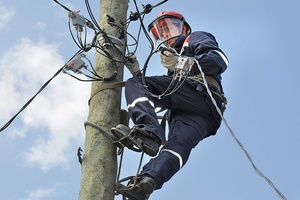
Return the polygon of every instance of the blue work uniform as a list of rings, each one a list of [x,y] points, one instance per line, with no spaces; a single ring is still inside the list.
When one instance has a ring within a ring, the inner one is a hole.
[[[159,123],[155,109],[160,108],[163,110],[168,110],[169,133],[167,142],[162,148],[157,157],[150,160],[143,168],[140,175],[149,175],[154,178],[157,184],[156,190],[161,188],[163,184],[169,180],[174,174],[184,166],[187,161],[191,151],[200,141],[207,137],[215,134],[221,123],[221,118],[211,100],[205,87],[198,82],[188,79],[182,84],[178,90],[170,95],[160,99],[152,97],[149,92],[156,94],[161,94],[166,91],[172,79],[172,73],[170,70],[167,75],[146,77],[147,88],[144,87],[141,76],[129,78],[126,82],[125,91],[125,95],[130,115],[133,122],[142,130],[154,133],[158,138],[162,139],[165,133]],[[215,38],[212,34],[202,31],[198,31],[190,34],[187,42],[187,36],[182,36],[177,39],[173,48],[178,52],[182,51],[183,45],[185,46],[182,55],[196,58],[200,64],[205,75],[213,78],[218,83],[219,87],[209,84],[211,90],[219,94],[223,93],[221,82],[221,74],[227,69],[228,61],[225,55],[219,47]],[[197,76],[200,72],[197,65],[192,68],[190,76]],[[217,105],[221,110],[222,104],[222,100],[218,97],[214,95]]]

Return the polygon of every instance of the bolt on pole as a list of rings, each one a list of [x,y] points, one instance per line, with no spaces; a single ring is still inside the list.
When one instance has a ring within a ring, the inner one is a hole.
[[[79,196],[79,200],[113,200],[115,195],[115,186],[117,170],[117,158],[116,147],[113,143],[113,141],[100,131],[92,126],[86,126],[84,154],[82,164],[82,175]],[[110,88],[99,91],[90,101],[90,104],[88,117],[88,121],[92,122],[102,127],[108,132],[113,127],[120,123],[121,93],[122,88]],[[116,24],[118,24],[126,19],[128,7],[128,0],[100,0],[100,16],[99,25],[107,34],[117,37],[121,36],[119,30],[111,26],[107,22],[107,15],[111,16],[115,21]],[[96,52],[94,67],[97,73],[103,75],[104,77],[108,77],[114,73],[115,67],[112,60]],[[93,82],[91,88],[91,94],[103,87],[106,84],[110,84],[114,82],[119,82],[123,81],[123,74],[124,68],[122,63],[116,63],[118,72],[116,77],[111,81],[101,81]],[[119,52],[109,46],[106,50],[113,56],[118,56]],[[126,34],[124,40],[124,44],[126,41]],[[122,46],[123,50],[125,51],[125,46]]]

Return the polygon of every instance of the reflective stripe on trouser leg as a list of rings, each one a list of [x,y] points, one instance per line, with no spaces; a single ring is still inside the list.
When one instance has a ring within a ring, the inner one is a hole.
[[[154,105],[152,101],[151,101],[146,97],[142,97],[135,99],[132,103],[127,106],[129,108],[127,109],[134,107],[135,107],[136,104],[140,102],[143,102],[148,101],[153,108],[154,108]]]
[[[140,77],[134,77],[126,80],[125,91],[125,95],[130,116],[134,124],[144,131],[151,132],[156,135],[159,139],[163,139],[164,131],[158,121],[157,116],[155,110],[155,105],[158,103],[154,103],[153,100],[148,91],[143,85]]]
[[[141,175],[146,174],[150,175],[156,180],[157,184],[157,189],[161,188],[165,182],[166,182],[185,165],[189,157],[191,150],[195,147],[197,143],[205,137],[206,127],[208,127],[207,120],[203,118],[203,119],[199,121],[203,128],[201,131],[192,126],[184,122],[179,120],[173,121],[170,125],[170,133],[169,138],[165,145],[157,157],[150,160],[150,162],[146,164],[141,172]],[[172,117],[181,118],[177,115]]]
[[[179,153],[176,152],[172,150],[168,149],[162,149],[161,152],[165,152],[163,151],[168,152],[172,154],[178,158],[179,160],[179,168],[180,170],[183,166],[183,160]]]

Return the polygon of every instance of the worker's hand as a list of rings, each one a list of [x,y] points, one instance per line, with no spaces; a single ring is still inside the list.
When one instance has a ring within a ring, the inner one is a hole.
[[[134,52],[130,52],[127,56],[127,59],[125,63],[124,63],[125,65],[132,75],[136,74],[139,70],[140,72],[139,63],[136,56],[132,53]]]
[[[178,56],[177,56],[172,53],[168,51],[165,51],[161,53],[160,58],[161,56],[161,61],[162,65],[172,71],[174,71],[176,64],[178,60]]]

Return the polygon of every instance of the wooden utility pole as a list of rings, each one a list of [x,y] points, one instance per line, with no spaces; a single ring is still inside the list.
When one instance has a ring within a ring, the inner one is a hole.
[[[79,196],[79,200],[114,200],[114,188],[116,179],[117,167],[117,162],[116,147],[113,143],[113,141],[100,131],[92,126],[86,126],[85,145],[82,166],[82,176]],[[111,128],[120,123],[121,91],[121,88],[103,89],[95,95],[93,97],[90,101],[90,106],[89,110],[88,121],[92,122],[100,126],[109,133]],[[115,21],[116,24],[118,24],[126,19],[128,6],[128,0],[100,0],[100,19],[99,24],[102,30],[111,35],[118,37],[120,36],[120,32],[114,27],[110,26],[107,22],[107,15],[111,16]],[[94,68],[98,74],[104,77],[109,77],[114,73],[115,69],[112,60],[96,52]],[[117,63],[118,67],[118,73],[115,79],[109,82],[98,81],[92,83],[91,94],[108,84],[123,81],[123,64]],[[120,57],[120,54],[115,50],[108,46],[107,49],[112,56]],[[124,46],[120,47],[125,50]],[[126,35],[124,41],[125,43]]]

